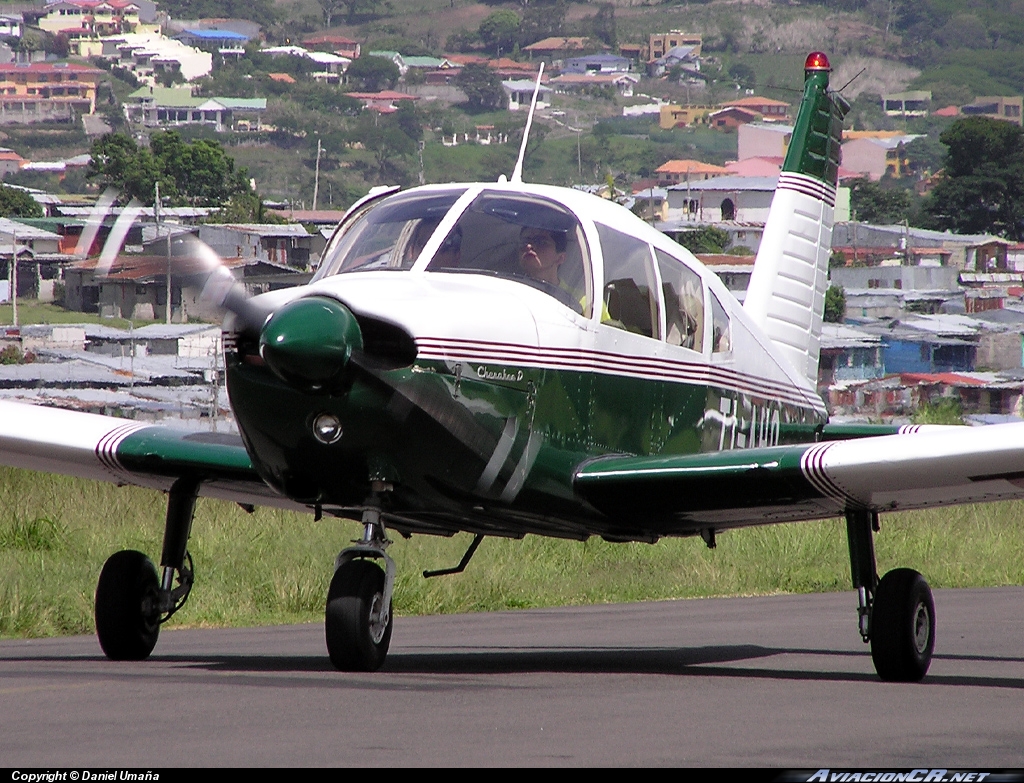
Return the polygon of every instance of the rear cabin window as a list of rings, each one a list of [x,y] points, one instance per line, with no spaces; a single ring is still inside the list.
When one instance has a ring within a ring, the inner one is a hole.
[[[650,246],[637,238],[601,224],[596,224],[604,260],[604,279],[602,323],[653,338],[659,338],[660,320],[656,280]]]
[[[580,224],[574,215],[559,204],[537,196],[485,191],[474,200],[442,242],[427,268],[428,272],[479,274],[513,280],[546,293],[576,312],[590,317],[593,298],[589,255]]]
[[[726,353],[732,351],[731,325],[727,310],[719,301],[713,291],[711,297],[712,319],[712,353]]]
[[[679,260],[656,248],[655,252],[662,281],[663,300],[666,312],[666,331],[665,338],[667,343],[703,353],[704,339],[705,310],[703,284],[699,275]]]

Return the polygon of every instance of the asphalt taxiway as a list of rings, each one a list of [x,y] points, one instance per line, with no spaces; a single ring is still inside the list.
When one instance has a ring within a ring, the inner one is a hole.
[[[164,631],[151,660],[117,664],[104,659],[94,637],[0,641],[0,756],[5,766],[374,765],[639,765],[817,767],[1024,767],[1024,588],[936,590],[937,640],[931,670],[922,684],[887,684],[878,680],[857,630],[853,593],[693,600],[397,619],[390,654],[383,670],[372,674],[337,673],[329,666],[320,625],[241,629]]]

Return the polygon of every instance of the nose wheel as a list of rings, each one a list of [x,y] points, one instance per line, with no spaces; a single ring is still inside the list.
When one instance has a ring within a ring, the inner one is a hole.
[[[378,565],[366,560],[353,560],[338,568],[330,584],[325,615],[325,635],[330,660],[337,669],[344,671],[375,671],[383,664],[388,651],[392,630],[391,601],[384,598],[385,573]]]
[[[392,597],[395,571],[394,561],[384,551],[389,544],[380,516],[379,506],[372,505],[363,512],[364,534],[362,540],[339,553],[328,594],[325,612],[325,640],[332,665],[342,671],[375,671],[382,666],[388,652],[392,631]],[[384,561],[385,570],[373,563],[374,558]]]

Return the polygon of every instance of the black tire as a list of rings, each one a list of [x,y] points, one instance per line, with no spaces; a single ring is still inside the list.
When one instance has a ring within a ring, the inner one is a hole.
[[[893,569],[881,579],[876,589],[871,619],[871,649],[873,664],[882,680],[900,682],[919,682],[928,671],[934,648],[935,638],[935,611],[931,590],[921,574],[911,569]]]
[[[95,600],[95,617],[97,634],[101,648],[107,657],[113,660],[142,660],[148,657],[156,645],[159,633],[158,615],[152,609],[147,613],[143,608],[144,602],[154,608],[158,597],[159,581],[155,565],[142,553],[126,549],[110,556],[104,564],[98,582]]]
[[[325,614],[325,632],[327,648],[332,664],[340,671],[376,671],[384,663],[389,647],[393,623],[389,604],[388,621],[385,627],[374,625],[371,613],[378,614],[383,597],[385,575],[379,566],[367,560],[352,560],[337,570],[330,585]]]

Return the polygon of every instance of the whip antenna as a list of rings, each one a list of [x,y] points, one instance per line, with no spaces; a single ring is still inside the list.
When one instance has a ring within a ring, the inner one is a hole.
[[[533,94],[517,162],[511,177],[511,182],[516,183],[522,183],[522,169],[530,131],[540,87],[544,67],[544,63],[541,62],[536,79],[535,88]]]

